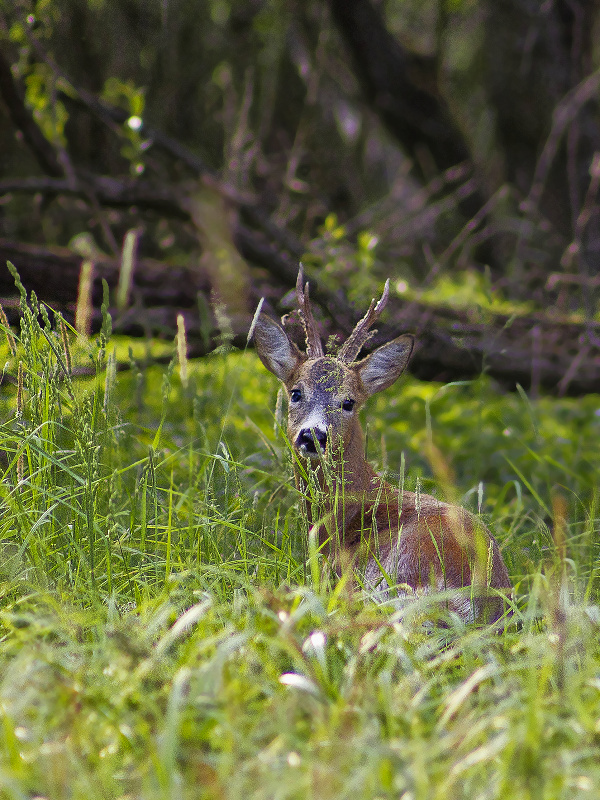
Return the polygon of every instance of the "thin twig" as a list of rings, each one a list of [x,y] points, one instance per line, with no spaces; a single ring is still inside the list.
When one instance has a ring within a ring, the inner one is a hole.
[[[595,97],[600,87],[600,68],[587,77],[567,93],[554,109],[552,127],[536,167],[529,195],[521,206],[528,210],[537,207],[543,193],[544,187],[561,140],[568,126],[576,117],[585,104]]]

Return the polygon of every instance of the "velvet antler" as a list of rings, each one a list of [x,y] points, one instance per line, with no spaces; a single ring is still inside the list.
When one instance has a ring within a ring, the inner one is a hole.
[[[340,349],[338,354],[338,358],[346,363],[351,363],[355,360],[362,348],[369,340],[374,335],[375,331],[370,330],[373,324],[377,321],[385,307],[389,296],[389,278],[386,282],[382,296],[378,303],[373,299],[367,312],[363,318],[358,322],[353,331]]]
[[[315,322],[310,305],[309,292],[309,283],[304,284],[304,274],[302,265],[300,265],[296,287],[296,291],[300,314],[305,332],[306,342],[306,355],[310,359],[322,358],[324,354],[321,340],[316,328]]]

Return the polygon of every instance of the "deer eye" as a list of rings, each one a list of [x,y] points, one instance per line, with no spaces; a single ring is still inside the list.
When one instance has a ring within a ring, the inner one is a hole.
[[[300,401],[302,396],[301,391],[298,389],[292,389],[290,393],[290,399],[292,403],[296,403]]]
[[[352,399],[345,399],[342,403],[342,409],[345,411],[350,412],[354,409],[355,401]]]

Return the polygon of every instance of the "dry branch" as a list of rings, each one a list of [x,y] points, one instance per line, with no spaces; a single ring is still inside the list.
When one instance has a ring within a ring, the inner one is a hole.
[[[484,369],[506,387],[522,386],[559,393],[581,394],[600,391],[600,325],[577,323],[540,314],[512,319],[498,315],[478,315],[391,297],[388,309],[390,323],[382,328],[373,345],[402,331],[415,331],[419,343],[410,369],[422,378],[448,381],[474,377]],[[452,122],[435,84],[414,80],[415,71],[425,73],[430,67],[402,49],[386,30],[381,17],[369,0],[330,0],[331,9],[354,55],[358,69],[379,113],[419,163],[419,149],[424,142],[440,167],[468,161],[468,149]],[[151,182],[94,175],[69,167],[67,179],[60,156],[45,138],[28,110],[7,61],[0,56],[0,92],[15,124],[48,177],[10,179],[0,182],[0,195],[19,192],[77,196],[97,207],[131,208],[185,221],[189,220],[186,191]],[[132,334],[175,336],[177,314],[184,314],[191,354],[200,354],[213,346],[218,336],[214,319],[199,321],[198,297],[204,309],[210,308],[211,283],[205,271],[140,259],[134,275],[130,306],[121,314],[112,309],[117,330]],[[217,174],[180,143],[145,125],[144,133],[162,153],[184,164],[197,177],[222,193],[238,212],[234,225],[234,240],[241,254],[270,273],[252,286],[250,302],[263,295],[275,306],[284,286],[293,287],[303,246],[291,233],[275,225],[266,211],[256,205],[255,198],[241,195],[222,182]],[[64,248],[39,247],[0,240],[0,265],[7,260],[14,261],[26,287],[73,320],[82,258]],[[325,313],[321,334],[339,333],[348,336],[358,318],[340,291],[334,294],[318,284],[311,275],[311,295]],[[64,102],[79,103],[114,130],[126,120],[127,112],[111,107],[75,86],[76,99],[63,97]],[[120,264],[108,257],[95,260],[92,302],[99,309],[102,277],[113,287],[117,286]],[[0,268],[0,294],[4,300],[16,297],[8,271]],[[251,319],[242,314],[232,322],[237,343],[243,343]],[[467,199],[480,216],[486,211],[471,181]],[[62,73],[31,36],[39,54],[61,78]],[[15,317],[15,304],[6,307]],[[92,323],[98,325],[98,311]]]
[[[23,93],[20,87],[13,78],[11,67],[2,52],[0,52],[0,93],[8,109],[16,128],[21,131],[26,142],[41,167],[47,174],[57,177],[64,175],[64,171],[60,164],[55,151],[50,143],[41,132],[31,113],[25,104]]]
[[[574,322],[541,314],[513,317],[485,312],[464,311],[389,297],[387,320],[369,346],[373,347],[404,331],[416,333],[417,344],[410,369],[418,377],[428,380],[450,381],[474,378],[483,371],[511,390],[518,383],[524,387],[556,394],[581,395],[600,391],[600,324]],[[184,314],[191,356],[203,354],[215,345],[220,333],[213,319],[200,321],[198,296],[204,309],[210,306],[211,288],[208,276],[202,270],[142,259],[134,272],[130,306],[122,315],[112,308],[116,330],[134,335],[175,336],[177,314]],[[73,321],[81,258],[65,248],[46,248],[0,240],[0,264],[10,259],[16,266],[26,287],[51,306],[62,311]],[[322,286],[312,294],[314,303],[327,311],[320,324],[323,339],[333,332],[348,337],[359,316],[340,299]],[[114,289],[118,284],[119,262],[107,258],[96,262],[93,301],[96,310],[93,323],[98,328],[102,277]],[[251,291],[252,303],[264,296],[273,316],[290,309],[276,308],[282,292],[268,277],[254,281]],[[0,269],[0,297],[14,323],[16,317],[15,289],[7,269]],[[251,315],[242,315],[232,320],[234,344],[244,346]]]
[[[184,194],[164,186],[136,179],[119,179],[86,173],[77,184],[58,178],[38,178],[8,179],[0,182],[0,197],[13,193],[42,194],[50,197],[59,195],[80,197],[86,201],[91,193],[100,205],[117,208],[134,208],[159,214],[166,217],[190,221]],[[243,257],[267,269],[277,281],[284,285],[294,284],[297,271],[297,261],[287,253],[278,249],[264,233],[249,228],[238,219],[235,226],[234,239]]]

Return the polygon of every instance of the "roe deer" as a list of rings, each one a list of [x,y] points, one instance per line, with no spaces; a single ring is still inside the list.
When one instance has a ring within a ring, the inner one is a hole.
[[[403,335],[383,345],[360,361],[355,360],[374,332],[369,329],[380,316],[389,296],[389,279],[377,305],[373,299],[369,310],[334,357],[324,353],[310,307],[308,282],[304,287],[301,267],[296,287],[300,314],[306,335],[306,352],[302,353],[279,324],[260,313],[254,331],[256,350],[265,367],[282,381],[288,395],[288,437],[304,470],[295,468],[297,486],[307,498],[306,474],[312,471],[324,500],[317,519],[311,516],[311,503],[306,501],[306,511],[323,553],[330,558],[339,575],[348,563],[359,569],[358,560],[363,557],[360,582],[383,597],[389,596],[388,580],[401,590],[458,590],[447,605],[465,621],[496,622],[504,612],[504,600],[496,590],[510,592],[511,582],[497,543],[487,529],[464,509],[440,501],[429,495],[400,490],[381,479],[366,460],[364,439],[357,412],[369,396],[391,386],[406,368],[414,345],[413,335]]]

